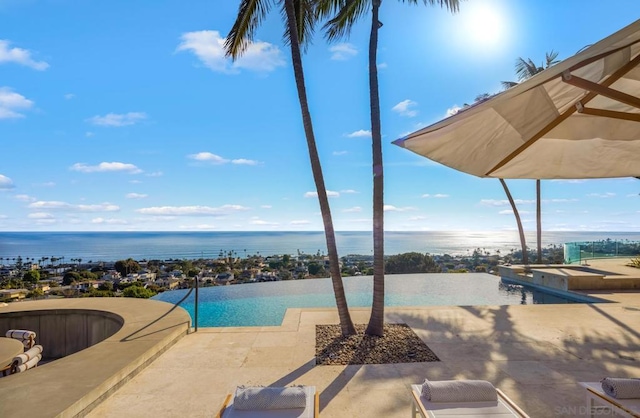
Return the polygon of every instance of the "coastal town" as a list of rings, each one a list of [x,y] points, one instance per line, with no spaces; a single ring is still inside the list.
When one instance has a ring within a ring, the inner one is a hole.
[[[196,279],[199,287],[233,285],[286,280],[297,280],[329,277],[329,258],[320,252],[313,254],[302,253],[265,256],[255,255],[240,256],[234,251],[220,251],[217,258],[201,259],[134,260],[130,258],[116,261],[85,261],[80,258],[44,257],[38,259],[17,257],[0,259],[0,303],[30,299],[77,297],[126,297],[149,298],[161,292],[194,287]],[[455,273],[478,272],[495,274],[499,264],[516,264],[522,261],[522,251],[512,251],[507,254],[493,253],[477,248],[465,255],[434,255],[411,252],[385,257],[385,274],[430,273]],[[347,255],[340,258],[342,277],[373,275],[373,257],[368,255]],[[552,245],[542,251],[544,263],[559,264],[563,262],[563,247]]]

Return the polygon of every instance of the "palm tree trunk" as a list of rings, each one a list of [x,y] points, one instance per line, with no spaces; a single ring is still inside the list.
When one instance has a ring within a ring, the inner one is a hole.
[[[370,96],[372,139],[373,178],[373,249],[374,253],[373,264],[374,271],[373,284],[373,301],[370,319],[365,334],[383,336],[385,280],[384,275],[384,226],[383,169],[380,112],[378,85],[377,61],[378,30],[381,25],[378,18],[381,0],[372,0],[372,23],[369,47],[369,78]]]
[[[499,179],[504,189],[508,199],[510,203],[515,216],[518,228],[522,250],[522,261],[525,266],[529,265],[526,243],[524,232],[522,224],[517,208],[510,192],[505,181],[503,179]]]
[[[542,247],[541,240],[542,236],[541,213],[541,183],[540,179],[536,179],[536,195],[537,199],[536,214],[537,236],[537,263],[540,264],[542,263]]]
[[[312,170],[318,196],[323,221],[330,265],[330,270],[341,328],[343,336],[355,334],[355,328],[351,319],[344,290],[341,274],[335,236],[330,209],[321,166],[317,150],[311,117],[308,105],[295,14],[293,0],[285,0],[285,8],[291,41],[290,43],[294,73],[299,100]]]

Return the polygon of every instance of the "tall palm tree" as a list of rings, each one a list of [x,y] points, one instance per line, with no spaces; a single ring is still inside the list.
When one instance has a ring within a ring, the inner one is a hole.
[[[517,57],[515,68],[519,82],[507,81],[503,81],[502,84],[505,89],[513,87],[521,82],[530,78],[559,62],[558,58],[558,52],[552,51],[545,53],[545,63],[541,66],[537,66],[532,59],[524,59],[521,57]],[[542,263],[542,254],[541,233],[542,229],[541,222],[541,188],[540,179],[536,179],[536,196],[537,202],[536,206],[537,244],[537,263]],[[518,224],[519,228],[522,228],[522,224]],[[522,251],[526,251],[524,247]]]
[[[510,192],[504,179],[499,178],[500,182],[503,187],[513,211],[516,218],[522,250],[522,261],[525,266],[529,266],[528,255],[524,232],[522,224],[517,208]]]
[[[308,105],[301,54],[301,47],[308,45],[308,39],[313,31],[316,18],[313,9],[313,0],[278,0],[278,4],[282,7],[282,14],[286,24],[284,38],[290,47],[295,79],[312,170],[323,221],[330,265],[330,270],[339,317],[342,335],[350,335],[355,334],[355,328],[350,316],[341,275],[334,228],[321,165],[316,145],[311,116]],[[241,0],[237,18],[225,41],[225,49],[226,55],[234,59],[238,58],[244,51],[253,38],[257,28],[271,8],[273,2],[269,0]]]
[[[379,9],[383,0],[317,0],[319,16],[331,18],[325,26],[327,39],[331,41],[348,36],[355,22],[366,14],[367,10],[371,9],[371,28],[369,42],[369,78],[372,145],[373,197],[373,247],[374,259],[373,300],[371,316],[365,334],[382,336],[384,321],[384,209],[383,170],[380,107],[377,64],[378,33],[382,25],[379,19]],[[453,12],[458,11],[459,0],[421,0],[426,5],[433,5],[438,4],[446,7]],[[406,3],[417,4],[419,0],[401,0]]]

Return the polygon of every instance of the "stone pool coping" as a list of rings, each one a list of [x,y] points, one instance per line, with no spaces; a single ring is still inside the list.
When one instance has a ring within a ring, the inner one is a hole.
[[[10,417],[27,415],[33,417],[66,417],[83,416],[143,369],[156,358],[188,333],[191,321],[189,315],[184,309],[165,302],[125,298],[82,298],[33,301],[12,303],[5,306],[0,305],[0,315],[12,312],[49,310],[100,311],[121,317],[123,325],[115,334],[88,348],[65,357],[39,366],[26,372],[0,378],[0,416]]]

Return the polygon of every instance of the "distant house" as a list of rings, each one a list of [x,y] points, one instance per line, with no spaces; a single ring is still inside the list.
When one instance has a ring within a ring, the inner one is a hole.
[[[27,289],[4,289],[0,291],[0,301],[6,302],[22,300],[22,299],[26,298],[28,291]]]
[[[219,284],[224,285],[228,284],[232,281],[234,280],[234,274],[229,272],[224,272],[226,273],[220,273],[216,275],[216,283]]]
[[[91,288],[95,288],[97,289],[102,282],[103,284],[103,281],[85,281],[87,282],[73,283],[70,287],[72,288],[71,289],[82,292],[86,292],[87,291]]]

